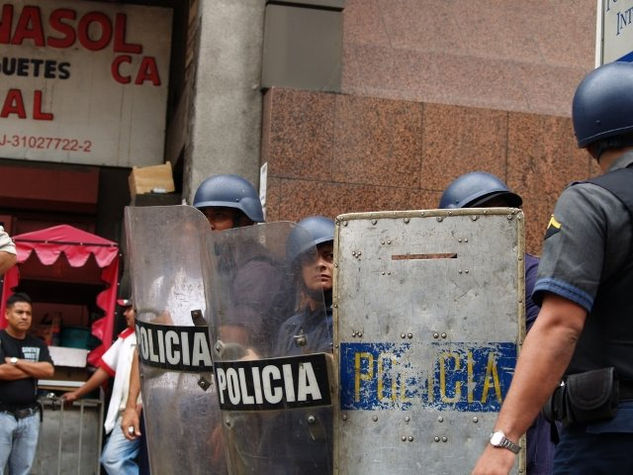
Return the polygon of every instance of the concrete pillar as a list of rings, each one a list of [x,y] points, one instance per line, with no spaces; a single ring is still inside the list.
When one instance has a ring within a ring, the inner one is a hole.
[[[210,174],[227,173],[240,174],[258,187],[262,104],[260,85],[265,2],[261,0],[204,0],[198,2],[198,30],[197,67],[195,73],[195,85],[190,103],[189,117],[190,137],[185,150],[183,185],[183,196],[190,205],[194,194],[200,182]]]

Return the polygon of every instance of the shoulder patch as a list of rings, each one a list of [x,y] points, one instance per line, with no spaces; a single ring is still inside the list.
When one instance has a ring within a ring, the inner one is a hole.
[[[545,235],[544,239],[547,239],[553,235],[559,232],[562,226],[560,222],[556,219],[554,215],[552,215],[548,224]]]

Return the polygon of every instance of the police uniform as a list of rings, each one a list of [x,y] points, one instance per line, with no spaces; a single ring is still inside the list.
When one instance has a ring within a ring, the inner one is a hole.
[[[326,312],[325,316],[322,308],[312,311],[306,307],[306,309],[294,315],[284,322],[279,331],[275,351],[275,356],[287,356],[320,352],[332,352],[332,311],[330,307]]]
[[[534,300],[540,304],[546,292],[558,295],[583,307],[588,313],[584,329],[566,373],[570,374],[614,365],[625,385],[633,381],[633,305],[629,303],[633,273],[633,188],[621,179],[622,169],[633,167],[633,152],[627,152],[616,159],[606,174],[593,180],[572,184],[560,196],[546,233],[543,254],[534,293]],[[562,431],[561,440],[556,450],[555,473],[633,473],[633,460],[630,451],[633,446],[633,400],[621,397],[617,414],[610,420],[592,424],[570,426]],[[609,183],[616,183],[620,183],[617,197]]]

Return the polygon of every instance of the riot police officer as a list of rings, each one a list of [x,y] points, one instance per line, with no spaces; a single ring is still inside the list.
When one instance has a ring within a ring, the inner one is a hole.
[[[332,353],[332,297],[334,221],[322,216],[310,216],[300,221],[291,231],[286,244],[286,255],[297,284],[297,311],[281,325],[278,332],[274,355],[280,357],[326,352]],[[268,464],[260,467],[260,473],[281,473],[311,475],[331,473],[333,468],[332,453],[332,436],[333,426],[331,405],[300,410],[285,410],[264,422],[262,445],[262,458],[269,458]]]
[[[555,397],[548,405],[565,424],[555,456],[554,473],[633,473],[633,364],[633,304],[630,296],[633,285],[632,227],[633,201],[633,64],[616,62],[599,67],[583,79],[575,92],[572,109],[572,119],[578,146],[586,149],[597,162],[604,174],[596,178],[570,185],[560,195],[547,229],[534,294],[535,300],[541,303],[541,311],[523,345],[512,384],[494,427],[489,443],[475,468],[475,473],[507,473],[513,465],[517,440],[555,389]],[[565,373],[565,385],[558,384]]]
[[[277,339],[275,354],[281,356],[324,351],[332,352],[332,292],[334,223],[331,219],[321,216],[311,216],[300,221],[290,234],[287,244],[287,256],[298,283],[298,311],[281,326]]]
[[[256,245],[247,248],[251,251],[248,255],[235,255],[227,248],[217,251],[220,260],[238,260],[222,267],[231,270],[230,275],[221,276],[232,281],[231,287],[234,303],[231,309],[231,320],[222,324],[219,328],[218,338],[226,343],[235,343],[257,351],[268,351],[270,342],[275,336],[269,334],[269,329],[274,327],[269,318],[284,314],[276,310],[272,313],[271,309],[279,305],[273,297],[279,290],[282,285],[282,278],[277,265],[262,247]],[[263,211],[257,191],[247,180],[237,175],[226,174],[209,176],[198,186],[192,204],[205,215],[214,231],[219,231],[246,226],[264,221]]]
[[[460,176],[450,183],[443,193],[438,207],[442,209],[466,208],[515,207],[521,207],[522,203],[521,196],[511,191],[505,183],[495,175],[482,171],[473,171]],[[550,439],[550,425],[543,417],[539,415],[527,432],[527,456],[526,469],[528,474],[546,474],[551,473],[555,446]],[[524,256],[525,272],[525,316],[526,330],[530,330],[538,314],[540,308],[532,299],[539,259],[526,252]]]

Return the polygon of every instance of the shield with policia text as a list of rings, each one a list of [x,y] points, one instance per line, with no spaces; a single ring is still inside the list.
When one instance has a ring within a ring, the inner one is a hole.
[[[152,474],[186,473],[190,474],[227,473],[221,431],[212,432],[220,421],[208,334],[207,309],[204,289],[202,260],[205,236],[211,233],[211,227],[203,214],[191,206],[164,206],[160,207],[126,207],[125,212],[127,251],[134,304],[137,311],[136,335],[140,366],[143,409],[146,426],[145,430]]]
[[[332,397],[328,369],[332,363],[331,312],[324,301],[322,289],[307,284],[327,281],[326,272],[319,264],[313,245],[293,247],[297,233],[306,232],[288,221],[243,227],[214,233],[207,246],[209,265],[208,288],[213,359],[229,474],[332,473]]]
[[[518,208],[493,208],[384,212],[340,215],[336,223],[334,314],[335,357],[338,361],[338,397],[335,420],[335,473],[357,474],[412,473],[447,474],[469,474],[485,446],[513,375],[518,349],[524,335],[524,253],[523,214]],[[514,472],[524,469],[525,438]]]

